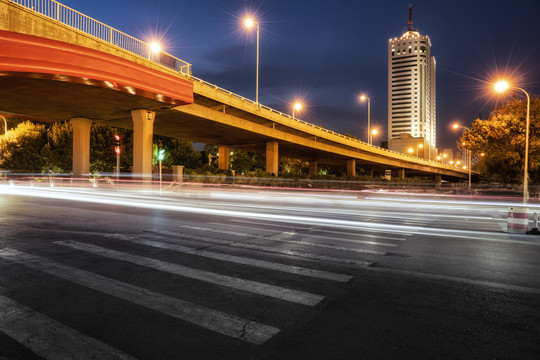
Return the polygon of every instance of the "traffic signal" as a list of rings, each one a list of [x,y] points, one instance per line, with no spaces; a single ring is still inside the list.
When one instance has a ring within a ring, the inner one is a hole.
[[[165,148],[164,150],[162,143],[160,142],[162,141],[158,142],[158,148],[157,157],[159,161],[162,161],[164,159],[165,155]]]
[[[121,136],[117,134],[115,134],[114,137],[115,145],[114,149],[116,154],[120,154],[121,152]]]

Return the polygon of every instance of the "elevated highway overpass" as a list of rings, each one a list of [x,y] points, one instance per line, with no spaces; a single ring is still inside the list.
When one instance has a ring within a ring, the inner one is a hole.
[[[405,172],[420,175],[433,175],[437,181],[443,176],[449,179],[464,179],[468,177],[468,171],[380,148],[300,120],[252,101],[192,76],[191,65],[164,52],[156,54],[150,51],[149,45],[51,0],[0,0],[0,113],[17,115],[50,122],[71,120],[74,128],[74,177],[88,173],[89,159],[89,130],[92,123],[101,123],[134,130],[134,173],[145,175],[151,174],[152,134],[176,137],[220,146],[219,168],[228,168],[228,148],[235,147],[266,154],[266,171],[278,175],[278,155],[305,160],[311,162],[311,171],[315,172],[318,164],[346,166],[348,175],[354,175],[359,166],[369,171],[391,169],[405,177]]]

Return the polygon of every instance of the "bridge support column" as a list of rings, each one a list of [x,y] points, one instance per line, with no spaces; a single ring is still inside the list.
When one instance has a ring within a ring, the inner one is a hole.
[[[276,141],[270,141],[266,143],[266,172],[275,176],[278,176],[278,142]]]
[[[373,177],[374,173],[374,170],[372,169],[370,169],[366,171],[366,175],[370,177]]]
[[[352,177],[356,176],[356,160],[354,159],[348,159],[347,162],[347,176]]]
[[[442,176],[439,174],[435,174],[434,178],[435,186],[437,187],[441,187],[442,183]]]
[[[84,118],[71,118],[71,122],[73,130],[73,158],[72,162],[73,166],[73,177],[77,178],[89,173],[90,151],[90,129],[92,124],[92,120]]]
[[[405,169],[398,169],[398,178],[401,179],[405,179]]]
[[[152,175],[152,155],[153,133],[153,125],[156,113],[148,110],[132,110],[131,113],[133,124],[133,174],[138,177],[147,178],[151,179]]]
[[[309,164],[309,175],[312,176],[316,176],[318,173],[318,165],[317,161],[311,161]]]
[[[219,145],[218,148],[219,157],[218,158],[218,169],[223,170],[228,170],[230,165],[230,147],[225,145]]]

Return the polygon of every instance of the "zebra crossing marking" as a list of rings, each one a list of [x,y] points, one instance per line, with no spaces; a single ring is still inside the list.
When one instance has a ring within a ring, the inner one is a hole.
[[[133,360],[136,359],[94,338],[87,336],[82,333],[13,300],[0,294],[0,331],[21,344],[42,358],[53,360],[60,359],[77,359],[86,360],[95,359],[112,360],[116,359]]]
[[[336,245],[321,243],[312,242],[306,241],[295,240],[289,239],[293,236],[288,236],[289,234],[294,235],[294,233],[290,232],[284,232],[280,234],[273,236],[266,237],[256,236],[246,233],[242,233],[218,229],[214,229],[188,225],[184,225],[180,227],[195,230],[206,231],[229,235],[245,237],[256,239],[260,239],[262,238],[273,241],[288,243],[292,244],[305,245],[313,247],[317,247],[330,249],[347,251],[360,253],[372,255],[376,255],[383,256],[387,254],[386,252],[377,251],[365,249],[361,249],[349,247],[345,247]]]
[[[365,240],[355,239],[335,238],[336,233],[332,231],[332,238],[341,242],[360,244],[358,243],[378,246],[393,247],[397,247],[397,244]],[[287,232],[293,232],[302,237],[320,238],[324,239],[328,239],[329,236],[313,234],[309,233],[303,233],[297,232],[297,228],[294,229]],[[378,238],[382,239],[382,238],[401,241],[405,241],[404,238],[379,237],[371,235],[371,237]],[[242,228],[258,230],[271,231],[273,230],[262,229],[259,227],[242,226]],[[231,227],[237,226],[232,224],[212,223],[208,224],[220,226]],[[315,228],[308,228],[307,231],[311,231]],[[358,237],[358,234],[354,235]],[[366,235],[360,235],[363,237]]]
[[[369,267],[373,264],[372,262],[354,259],[329,256],[294,250],[289,250],[265,246],[237,242],[233,242],[204,236],[195,235],[191,234],[187,235],[177,233],[169,231],[164,231],[156,229],[146,230],[149,232],[166,235],[187,240],[196,240],[218,244],[233,247],[278,254],[315,260],[325,261],[343,264],[352,265],[365,266]]]
[[[278,263],[257,259],[225,254],[207,250],[199,249],[198,248],[164,242],[145,239],[123,234],[104,234],[105,237],[127,241],[139,244],[173,251],[198,256],[245,265],[299,275],[316,278],[340,282],[347,282],[351,280],[353,276],[302,267]]]
[[[73,241],[58,241],[53,243],[117,260],[125,261],[146,267],[169,273],[202,281],[221,286],[233,288],[240,290],[300,304],[304,305],[313,306],[317,304],[324,299],[324,296],[254,281],[252,281],[192,268],[155,259],[126,253],[89,244]]]
[[[15,250],[2,249],[0,253],[0,257],[10,260],[28,267],[116,297],[179,319],[221,334],[258,345],[261,345],[278,333],[281,329],[235,316],[159,293],[70,266],[60,264],[42,257]]]

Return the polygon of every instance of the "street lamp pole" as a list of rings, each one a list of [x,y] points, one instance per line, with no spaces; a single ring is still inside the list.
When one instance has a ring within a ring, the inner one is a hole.
[[[256,45],[256,102],[257,110],[259,107],[259,54],[259,47],[260,29],[259,22],[256,21],[251,18],[249,18],[245,20],[245,25],[247,28],[251,28],[254,24],[256,27],[256,38],[257,36]]]
[[[526,94],[527,101],[526,124],[525,152],[524,167],[523,192],[523,203],[527,204],[529,196],[528,185],[528,164],[529,142],[530,116],[530,97],[527,91],[519,87],[511,86],[507,81],[501,80],[494,85],[495,90],[500,93],[505,92],[508,88],[513,89],[521,91]]]
[[[370,145],[372,144],[372,140],[370,124],[370,99],[369,97],[365,95],[361,95],[360,100],[363,101],[367,100],[368,108],[368,144]]]
[[[466,149],[467,161],[469,173],[469,181],[468,186],[469,190],[471,189],[471,185],[472,165],[472,152],[470,149]],[[470,129],[464,126],[462,126],[456,123],[457,124],[453,124],[453,128],[456,129],[460,128],[470,131]]]

